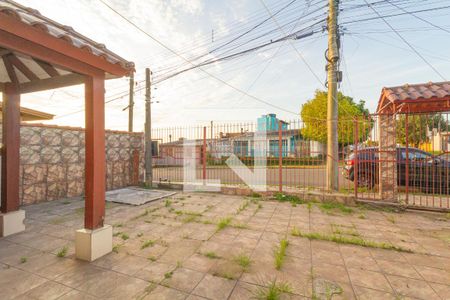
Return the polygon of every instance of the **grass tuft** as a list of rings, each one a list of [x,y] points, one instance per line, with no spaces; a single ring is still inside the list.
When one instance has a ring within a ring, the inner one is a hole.
[[[215,253],[216,252],[211,251],[210,251],[203,253],[203,255],[211,259],[217,259],[221,257],[219,256]]]
[[[217,231],[220,231],[224,229],[228,226],[229,226],[232,220],[232,218],[231,217],[228,217],[220,219],[218,223],[217,224]]]
[[[394,250],[400,252],[404,252],[411,253],[414,251],[398,246],[396,246],[390,243],[369,241],[357,236],[348,237],[340,235],[332,234],[324,234],[316,232],[307,233],[303,233],[297,229],[295,227],[290,234],[294,236],[307,238],[311,240],[321,240],[333,242],[341,244],[348,244],[371,248],[378,248],[388,250]]]
[[[66,246],[65,245],[62,249],[57,252],[57,257],[65,257],[67,255],[68,247]]]
[[[27,262],[27,257],[21,257],[20,260],[21,265],[22,264]]]
[[[275,249],[274,254],[275,264],[275,268],[278,270],[280,270],[284,262],[286,253],[286,250],[289,244],[289,241],[286,239],[282,239],[280,242],[279,246]]]
[[[125,240],[129,239],[129,235],[126,233],[122,233],[121,236],[122,239]]]
[[[350,214],[354,212],[355,211],[351,208],[341,203],[335,202],[325,202],[319,204],[319,208],[321,211],[326,213],[329,214],[333,211],[339,210],[341,212],[345,214]]]
[[[297,196],[293,195],[288,195],[279,192],[274,194],[274,198],[278,201],[281,202],[289,202],[294,206],[299,205],[297,204],[302,204],[306,203],[305,201],[301,199]]]
[[[289,283],[281,282],[276,283],[276,280],[270,282],[267,288],[262,287],[257,290],[255,296],[256,299],[263,300],[277,300],[281,299],[283,294],[288,293],[292,293],[292,288]]]
[[[234,261],[240,266],[241,266],[244,272],[246,272],[250,266],[251,264],[251,260],[249,256],[245,254],[241,254],[234,257]]]
[[[152,246],[155,244],[155,241],[151,240],[146,240],[141,246],[141,250]]]

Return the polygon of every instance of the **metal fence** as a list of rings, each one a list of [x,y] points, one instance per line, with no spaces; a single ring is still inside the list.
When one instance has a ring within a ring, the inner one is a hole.
[[[399,201],[411,206],[425,206],[437,208],[449,208],[448,196],[450,156],[450,136],[447,114],[415,115],[374,115],[338,121],[339,157],[335,158],[339,164],[339,192],[354,195],[358,199],[380,201]],[[196,179],[219,179],[223,185],[245,185],[244,180],[232,169],[247,168],[252,170],[259,157],[256,135],[263,131],[265,136],[266,178],[268,189],[276,191],[291,191],[308,193],[312,190],[326,192],[326,120],[317,119],[306,122],[295,120],[286,122],[278,121],[274,124],[262,124],[255,122],[232,124],[212,124],[207,126],[163,128],[153,130],[152,135],[154,143],[153,179],[161,182],[182,183],[184,179],[183,165],[184,157],[183,145],[188,142],[194,148],[196,167]],[[234,154],[243,164],[230,166],[226,161]]]

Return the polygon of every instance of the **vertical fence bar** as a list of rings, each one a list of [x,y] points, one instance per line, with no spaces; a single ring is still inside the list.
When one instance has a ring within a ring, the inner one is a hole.
[[[206,149],[206,142],[207,128],[205,125],[203,128],[203,145],[202,150],[203,148],[202,166],[203,170],[202,179],[204,180],[203,184],[207,183],[206,182],[206,160],[207,156]]]
[[[282,151],[282,122],[283,121],[279,120],[278,127],[278,145],[279,151],[278,155],[279,155],[278,161],[279,167],[279,192],[282,192]]]
[[[359,168],[358,151],[358,143],[359,137],[358,122],[358,118],[355,118],[354,123],[354,148],[355,146],[354,153],[353,167],[354,171],[354,188],[355,200],[358,199],[358,182],[359,176],[358,171],[359,173],[358,166]]]
[[[405,163],[405,199],[407,206],[409,203],[409,130],[408,113],[406,113],[405,118],[405,145],[406,143],[405,150],[405,156],[406,154]]]

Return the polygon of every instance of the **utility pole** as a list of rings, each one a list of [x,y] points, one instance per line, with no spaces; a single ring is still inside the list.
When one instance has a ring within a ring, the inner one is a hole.
[[[129,113],[129,119],[128,130],[129,132],[133,132],[133,119],[134,101],[134,73],[133,71],[130,75],[129,95],[129,107],[128,105]]]
[[[330,191],[338,191],[338,159],[338,135],[337,131],[338,113],[337,85],[338,79],[339,46],[338,39],[339,37],[337,21],[339,6],[339,0],[329,0],[329,12],[327,22],[328,35],[327,70],[328,85],[327,114],[327,189]]]
[[[211,134],[210,132],[211,136],[211,142],[213,139],[213,121],[210,121],[211,127]]]
[[[152,149],[151,126],[151,78],[150,80],[151,73],[149,68],[146,68],[146,76],[145,111],[146,112],[145,117],[145,181],[148,187],[152,187],[153,172],[152,171]]]

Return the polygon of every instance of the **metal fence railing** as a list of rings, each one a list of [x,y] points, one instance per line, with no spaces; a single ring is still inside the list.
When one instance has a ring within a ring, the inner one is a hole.
[[[185,181],[183,169],[184,155],[183,145],[189,144],[193,151],[196,167],[196,179],[220,180],[223,185],[244,185],[245,181],[234,171],[244,168],[252,168],[265,156],[266,170],[266,183],[269,189],[277,191],[286,191],[291,190],[307,192],[313,190],[326,192],[326,120],[317,120],[306,122],[298,120],[286,122],[278,120],[271,124],[262,124],[258,122],[154,129],[152,135],[155,145],[153,163],[153,180],[180,183]],[[399,201],[410,205],[429,206],[437,208],[448,208],[450,152],[450,133],[447,114],[419,115],[408,115],[383,116],[373,115],[338,121],[339,157],[334,158],[339,162],[339,191],[343,193],[354,194],[357,199]],[[238,157],[242,164],[230,166],[227,161],[232,155]],[[265,137],[261,141],[261,132]]]

